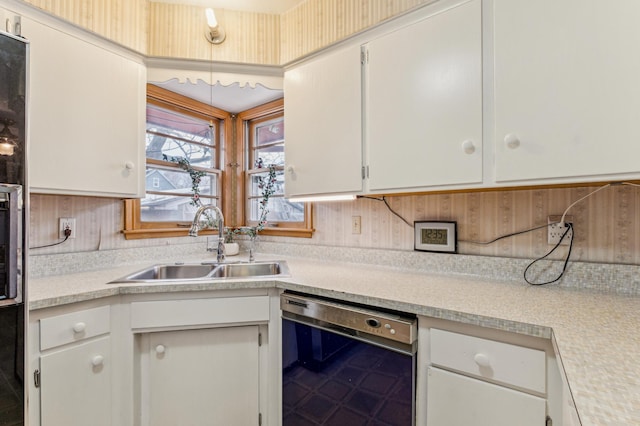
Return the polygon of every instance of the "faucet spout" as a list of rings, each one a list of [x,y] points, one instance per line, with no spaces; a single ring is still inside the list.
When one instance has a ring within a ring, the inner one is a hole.
[[[218,236],[217,257],[217,262],[221,262],[225,259],[224,248],[224,217],[221,211],[217,206],[211,205],[204,205],[199,208],[196,212],[188,235],[193,237],[197,237],[200,229],[201,229],[199,223],[201,215],[207,210],[212,210],[216,213],[217,221]]]

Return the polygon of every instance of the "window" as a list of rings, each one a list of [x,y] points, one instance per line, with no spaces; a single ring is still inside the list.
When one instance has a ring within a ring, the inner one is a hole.
[[[257,225],[259,218],[262,193],[259,183],[260,179],[268,176],[268,165],[276,165],[276,181],[273,194],[270,198],[268,204],[267,227],[261,232],[265,234],[278,235],[293,233],[299,236],[311,236],[311,206],[304,203],[289,202],[284,197],[285,135],[283,103],[282,99],[241,113],[240,117],[243,121],[245,129],[245,139],[247,152],[246,183],[247,205],[245,211],[245,222],[249,225]]]
[[[168,110],[161,106],[150,104],[147,107],[146,151],[146,171],[147,181],[151,178],[152,184],[147,184],[146,197],[140,202],[141,221],[146,222],[179,222],[188,221],[193,217],[198,206],[192,198],[193,193],[192,180],[189,172],[179,165],[178,161],[187,161],[183,167],[189,166],[198,171],[204,173],[198,186],[199,192],[199,202],[203,204],[218,204],[219,193],[220,171],[217,166],[217,151],[219,128],[218,123],[212,120],[208,122],[199,117]],[[153,184],[155,180],[162,181],[157,188]]]
[[[188,161],[190,169],[202,174],[198,187],[200,203],[220,206],[225,217],[225,225],[230,227],[255,226],[259,218],[262,194],[258,185],[259,177],[267,175],[270,163],[276,165],[276,179],[275,192],[269,199],[267,225],[259,234],[299,237],[312,237],[311,204],[287,202],[284,197],[284,123],[283,99],[277,100],[235,115],[152,85],[147,85],[146,168],[146,196],[141,200],[125,200],[125,237],[129,239],[186,236],[197,207],[193,203],[192,178],[179,162]],[[203,234],[212,232],[204,229]]]
[[[188,228],[198,206],[193,198],[193,182],[187,167],[201,174],[198,186],[198,203],[221,205],[221,174],[220,162],[221,145],[224,135],[224,120],[229,118],[227,113],[152,85],[148,85],[146,137],[146,197],[141,200],[127,200],[125,231],[126,238],[142,238],[186,235]]]

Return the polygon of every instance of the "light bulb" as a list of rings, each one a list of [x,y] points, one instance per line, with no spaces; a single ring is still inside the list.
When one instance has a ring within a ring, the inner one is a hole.
[[[8,141],[4,141],[0,142],[0,155],[9,156],[15,155],[14,154],[15,145],[12,143]]]
[[[218,25],[217,20],[215,16],[214,10],[211,8],[207,8],[205,12],[208,26],[213,30],[215,30],[216,29]]]

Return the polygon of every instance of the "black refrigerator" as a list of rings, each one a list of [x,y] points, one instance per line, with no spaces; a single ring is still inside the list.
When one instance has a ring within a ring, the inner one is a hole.
[[[26,109],[28,54],[28,43],[22,38],[0,31],[0,426],[15,425],[23,425],[25,421],[25,360],[26,282],[28,218],[28,195],[26,163]]]

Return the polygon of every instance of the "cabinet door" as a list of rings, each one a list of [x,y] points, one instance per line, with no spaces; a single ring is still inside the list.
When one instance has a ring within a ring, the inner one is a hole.
[[[194,426],[207,425],[234,426],[257,425],[259,409],[259,351],[257,326],[223,328],[152,333],[149,337],[148,360],[148,378],[143,380],[143,394],[147,395],[148,401],[143,408],[143,425],[162,426]]]
[[[470,425],[479,426],[539,426],[545,424],[546,415],[545,400],[538,397],[435,368],[429,368],[427,383],[427,426],[466,426]]]
[[[42,355],[40,360],[41,374],[40,402],[41,406],[41,426],[84,426],[88,425],[97,426],[104,426],[111,425],[111,359],[110,338],[106,336],[99,339],[71,346],[64,349]]]
[[[286,156],[285,189],[287,196],[349,193],[360,192],[362,187],[361,70],[359,45],[321,56],[286,72],[284,81],[285,105],[285,152]]]
[[[640,55],[634,54],[640,44],[640,2],[633,0],[606,2],[594,0],[535,1],[525,0],[495,0],[493,4],[495,72],[495,111],[496,181],[501,182],[524,180],[541,180],[545,183],[598,180],[617,175],[621,178],[640,177],[638,132],[640,128]]]
[[[482,115],[481,6],[479,0],[473,0],[437,13],[419,22],[374,40],[368,43],[368,61],[366,78],[368,89],[366,93],[366,135],[369,171],[368,190],[401,192],[425,187],[482,183]]]
[[[22,33],[30,41],[29,94],[29,178],[32,192],[85,195],[118,196],[141,196],[144,191],[144,139],[146,74],[144,65],[110,50],[94,41],[64,32],[28,18],[22,18]]]

